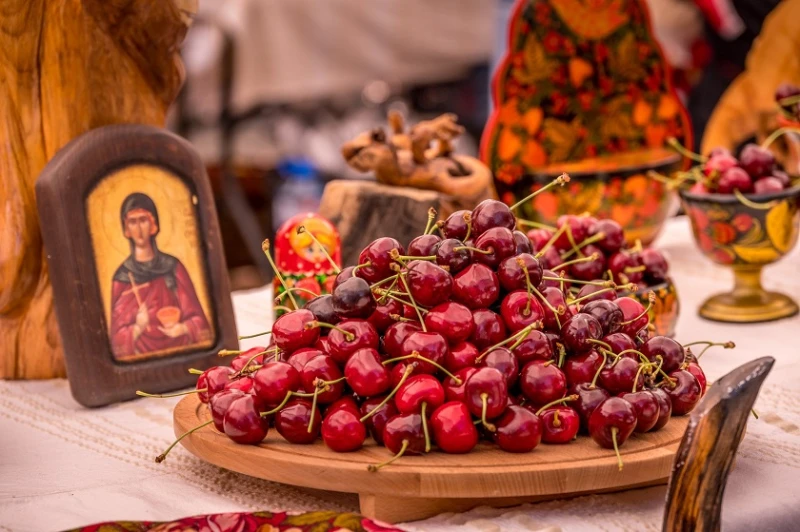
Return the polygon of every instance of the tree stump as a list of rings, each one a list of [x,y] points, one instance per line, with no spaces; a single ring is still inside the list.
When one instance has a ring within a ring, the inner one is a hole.
[[[35,204],[34,184],[44,165],[70,140],[93,128],[116,123],[143,123],[163,126],[167,109],[175,98],[182,82],[183,72],[178,50],[197,6],[197,0],[171,0],[155,2],[148,0],[4,0],[0,20],[0,114],[4,122],[0,134],[0,239],[0,379],[26,379],[64,377],[64,363]]]

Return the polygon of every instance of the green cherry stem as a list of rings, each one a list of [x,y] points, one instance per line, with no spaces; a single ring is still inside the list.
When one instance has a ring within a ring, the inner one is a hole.
[[[485,349],[483,353],[476,358],[476,362],[480,362],[488,353],[495,349],[503,346],[509,343],[514,342],[520,338],[524,338],[524,336],[528,334],[533,329],[536,324],[531,324],[520,330],[515,333],[509,337]]]
[[[404,455],[409,445],[409,440],[404,439],[400,450],[398,453],[388,460],[378,464],[371,464],[367,466],[368,471],[373,472],[377,472],[381,468],[389,465]]]
[[[462,380],[448,370],[436,362],[423,356],[419,352],[415,351],[411,354],[389,359],[382,362],[382,365],[386,365],[394,362],[412,359],[423,361],[432,365],[444,373],[455,381],[457,385],[461,384]]]
[[[343,334],[347,341],[352,341],[356,338],[354,334],[339,327],[335,325],[327,323],[314,320],[306,323],[304,327],[306,330],[311,329],[316,327],[325,328],[336,330]]]
[[[176,397],[209,391],[206,387],[201,389],[195,389],[188,391],[174,393],[168,394],[152,394],[148,393],[138,390],[134,393],[138,396],[152,398],[169,398]]]
[[[307,433],[311,433],[312,431],[315,414],[318,399],[318,395],[320,391],[320,386],[318,382],[314,390],[313,394],[311,410],[309,418],[309,422],[307,428]]]
[[[676,151],[685,157],[691,160],[701,163],[705,163],[708,159],[708,158],[693,152],[684,147],[675,137],[669,137],[666,142]]]
[[[578,399],[578,395],[570,395],[565,397],[558,399],[546,404],[539,409],[536,413],[537,416],[540,416],[543,411],[547,409],[556,405],[576,400]]]
[[[164,461],[169,453],[182,439],[200,429],[213,423],[213,419],[188,430],[179,437],[161,454],[155,458],[155,463],[160,463]]]
[[[383,293],[382,297],[387,297],[401,303],[415,308],[418,312],[425,313],[430,312],[426,309],[423,309],[418,307],[411,302],[402,299],[385,290],[377,289],[378,293]]]
[[[250,339],[262,336],[271,334],[273,332],[271,331],[264,331],[266,332],[254,333],[256,334],[238,336],[238,339],[241,340],[246,339]]]
[[[544,229],[549,230],[554,232],[557,228],[553,226],[524,219],[517,218],[517,224],[520,225],[540,229]]]
[[[609,344],[603,341],[595,339],[590,338],[586,340],[587,342],[599,345],[603,347],[613,354],[613,350]]]
[[[598,379],[607,362],[607,356],[606,351],[601,349],[600,351],[603,357],[603,361],[599,368],[596,371],[592,381],[591,380],[590,388],[595,388]]]
[[[488,393],[483,393],[480,395],[482,403],[481,422],[486,429],[491,432],[495,432],[497,427],[493,424],[487,421],[486,416],[488,405]]]
[[[326,248],[317,238],[314,234],[306,229],[305,226],[301,226],[296,229],[297,234],[301,234],[306,233],[312,240],[320,249],[334,270],[337,275],[341,272],[339,265],[334,261],[328,252]]]
[[[784,127],[776,130],[762,142],[761,147],[765,149],[769,148],[772,143],[783,135],[791,132],[800,133],[800,129],[793,127]]]
[[[590,299],[596,295],[611,291],[616,291],[617,289],[616,285],[608,287],[602,289],[586,295],[579,298],[574,299],[569,302],[569,304],[577,304],[587,299]]]
[[[619,471],[623,471],[623,461],[622,461],[618,446],[617,437],[619,430],[616,426],[611,428],[611,433],[613,445],[618,461],[618,465]]]
[[[200,375],[204,373],[204,371],[194,368],[190,368],[188,371],[188,373],[195,375]]]
[[[531,194],[523,198],[516,203],[509,207],[512,212],[538,195],[555,186],[562,186],[570,181],[570,176],[563,172],[561,175]]]
[[[472,252],[488,255],[494,253],[494,249],[491,247],[486,250],[481,249],[470,246],[457,246],[451,249],[455,251],[468,250]]]
[[[262,243],[262,250],[271,266],[276,277],[287,293],[295,308],[299,308],[296,300],[291,292],[288,292],[289,288],[270,254],[270,239],[265,239]]]
[[[400,279],[404,286],[411,303],[417,314],[423,331],[427,333],[427,328],[422,315],[420,308],[417,304],[410,290],[407,279],[407,275],[400,274]]]
[[[302,292],[307,293],[314,297],[321,295],[310,290],[300,287],[295,286],[288,289],[281,293],[276,297],[274,299],[275,303],[280,303],[283,298],[292,293],[298,292]]]
[[[429,232],[433,223],[437,213],[435,209],[431,206],[428,211],[427,221],[423,235],[425,235],[429,234]]]
[[[423,431],[425,442],[425,452],[428,453],[431,451],[431,446],[426,414],[427,402],[423,402],[421,406],[421,415]]]
[[[464,238],[464,242],[465,241],[469,240],[470,237],[472,232],[472,223],[471,214],[469,211],[464,213],[462,217],[465,222],[467,226],[467,232]]]
[[[360,420],[362,423],[368,419],[384,406],[392,399],[402,385],[408,378],[415,368],[411,365],[406,367],[406,368],[400,380],[393,390],[374,408],[369,412],[360,418]]]
[[[542,257],[547,251],[560,237],[566,230],[568,224],[565,224],[558,228],[555,232],[544,246],[536,253],[535,257],[538,258]]]

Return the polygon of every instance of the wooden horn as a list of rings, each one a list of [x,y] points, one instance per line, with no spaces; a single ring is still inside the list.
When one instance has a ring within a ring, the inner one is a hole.
[[[700,532],[720,531],[722,499],[728,475],[746,426],[747,419],[763,382],[776,360],[771,357],[763,357],[736,368],[708,388],[708,393],[690,415],[689,423],[676,455],[667,491],[667,500],[662,531],[689,530]]]

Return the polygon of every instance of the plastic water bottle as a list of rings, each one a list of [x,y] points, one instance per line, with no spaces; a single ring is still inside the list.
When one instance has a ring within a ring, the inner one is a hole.
[[[323,183],[313,163],[303,157],[295,159],[285,159],[278,164],[277,169],[282,181],[273,199],[273,229],[277,230],[284,221],[301,212],[317,212],[323,190]]]

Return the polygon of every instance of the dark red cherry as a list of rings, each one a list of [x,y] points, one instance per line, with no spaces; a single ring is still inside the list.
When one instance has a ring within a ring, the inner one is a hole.
[[[759,178],[753,185],[753,192],[758,195],[769,194],[780,192],[784,189],[784,186],[780,179],[770,176]]]
[[[230,380],[225,386],[225,390],[229,390],[234,389],[241,391],[245,393],[254,393],[253,388],[253,378],[249,376],[243,376],[234,380]]]
[[[640,363],[633,358],[621,357],[614,362],[608,365],[601,371],[599,379],[600,385],[614,395],[634,390],[634,379],[636,382],[636,390],[641,389],[644,381],[643,375],[639,371]]]
[[[301,384],[300,374],[293,366],[286,362],[269,362],[263,366],[253,374],[255,394],[267,405],[276,405],[282,402],[288,392],[293,392],[298,390]]]
[[[573,313],[569,308],[564,293],[559,288],[549,287],[541,290],[542,294],[550,305],[543,305],[544,319],[544,325],[547,330],[560,331],[565,323],[571,318]],[[559,311],[558,317],[549,307],[551,307]]]
[[[615,253],[620,250],[625,243],[625,239],[624,232],[620,224],[613,220],[609,219],[601,219],[596,222],[593,227],[590,236],[594,236],[601,233],[605,236],[596,242],[596,245],[609,254]]]
[[[291,352],[304,347],[308,347],[314,344],[320,335],[319,328],[310,326],[316,319],[313,313],[306,309],[299,309],[282,315],[275,320],[272,329],[272,337],[279,348],[286,352]]]
[[[423,403],[427,404],[426,408],[429,414],[436,408],[444,403],[445,397],[443,386],[434,376],[424,374],[411,376],[407,381],[400,386],[394,398],[396,408],[401,414],[414,413],[420,413]]]
[[[523,407],[515,405],[509,405],[502,416],[494,423],[497,429],[493,436],[495,442],[503,451],[519,453],[530,452],[541,442],[543,429],[542,420],[534,413]]]
[[[359,418],[359,413],[346,408],[342,408],[331,412],[327,413],[322,423],[321,432],[324,443],[332,450],[336,452],[350,452],[355,451],[361,448],[366,437],[366,428]]]
[[[391,452],[396,454],[402,451],[404,441],[408,442],[404,455],[413,455],[425,453],[426,444],[421,415],[417,414],[398,414],[388,420],[384,428],[382,437],[384,446]]]
[[[445,220],[441,228],[445,238],[450,239],[464,240],[467,236],[469,232],[471,221],[471,211],[465,210],[458,210],[449,215]]]
[[[517,290],[506,295],[501,304],[500,311],[504,322],[509,330],[513,333],[519,331],[528,326],[544,320],[545,315],[544,310],[538,299],[531,293],[521,290]]]
[[[316,348],[302,348],[291,354],[287,361],[292,367],[299,372],[301,372],[308,361],[317,356],[325,355],[325,352]]]
[[[477,367],[465,367],[455,372],[455,376],[460,380],[460,384],[451,377],[449,377],[444,381],[443,385],[447,402],[448,401],[457,401],[466,402],[465,389],[466,382],[470,376],[477,371]]]
[[[528,238],[526,234],[518,230],[514,230],[512,234],[515,244],[515,256],[524,253],[530,254],[534,253],[533,248],[531,241]]]
[[[502,414],[508,404],[508,392],[504,375],[498,370],[494,368],[480,367],[467,379],[465,387],[465,402],[473,416],[481,417],[485,408],[486,419],[493,419]]]
[[[685,370],[692,374],[698,381],[701,387],[701,394],[705,395],[707,384],[707,379],[704,372],[700,366],[695,362],[691,362],[685,366]]]
[[[603,331],[603,335],[609,335],[617,332],[622,328],[623,314],[619,307],[614,302],[606,300],[597,300],[585,304],[581,309],[581,313],[588,314],[594,317],[600,324]]]
[[[531,361],[536,360],[547,361],[553,359],[554,352],[552,343],[544,332],[537,330],[530,330],[522,339],[515,343],[516,345],[513,350],[514,355],[516,356],[520,365],[523,365]]]
[[[339,274],[335,277],[334,282],[332,287],[332,291],[342,283],[348,279],[355,277],[355,266],[349,266],[342,269]]]
[[[582,383],[573,387],[571,393],[578,396],[576,400],[570,404],[577,412],[581,421],[581,427],[584,432],[588,433],[588,424],[590,416],[601,403],[610,397],[609,392],[598,386],[593,386],[589,383]]]
[[[344,318],[359,318],[366,319],[372,314],[377,306],[376,302],[370,289],[369,283],[363,279],[358,277],[351,277],[334,288],[332,294],[332,299],[334,310],[339,317]]]
[[[553,271],[548,269],[544,269],[543,271],[543,279],[540,283],[538,287],[541,292],[546,288],[550,287],[558,289],[562,288],[561,287],[561,282],[557,280],[553,280],[552,278],[560,278],[559,274]],[[565,287],[568,285],[565,281]],[[545,279],[546,276],[549,279]],[[543,264],[545,263],[539,261]]]
[[[230,367],[237,372],[240,372],[248,362],[250,367],[257,365],[261,365],[263,362],[264,352],[268,348],[260,346],[258,347],[254,347],[247,350],[232,359]]]
[[[499,201],[491,199],[487,199],[478,204],[472,212],[472,233],[474,237],[482,234],[492,228],[500,227],[512,230],[516,227],[516,220],[514,215],[507,205]]]
[[[546,229],[530,229],[526,235],[531,243],[533,253],[537,252],[543,248],[551,239],[554,233]]]
[[[390,386],[390,374],[388,369],[381,363],[381,359],[377,351],[372,348],[363,348],[353,353],[344,367],[344,374],[347,383],[356,394],[362,397],[372,397],[386,392]]]
[[[583,285],[580,289],[576,297],[577,299],[581,299],[584,305],[590,302],[601,300],[605,300],[612,301],[616,299],[616,292],[613,290],[608,290],[604,291],[605,287],[597,285]]]
[[[621,446],[628,438],[636,427],[637,419],[634,407],[626,401],[618,397],[611,397],[599,405],[591,415],[589,421],[589,434],[596,443],[604,448],[613,449],[615,438],[617,446]]]
[[[317,321],[334,324],[338,322],[339,318],[334,309],[332,295],[328,294],[324,294],[316,297],[307,302],[304,307],[307,310],[311,311]]]
[[[407,251],[408,256],[421,257],[433,256],[435,254],[436,246],[443,240],[438,235],[430,234],[425,235],[421,235],[415,238],[409,243]]]
[[[312,401],[305,398],[294,398],[287,403],[275,416],[275,427],[279,434],[291,443],[298,444],[310,444],[314,442],[319,435],[322,422],[322,415],[317,407],[312,408]],[[311,424],[311,431],[307,430]],[[311,419],[313,411],[313,420]]]
[[[483,366],[497,369],[504,375],[507,387],[510,390],[517,381],[519,373],[519,365],[516,357],[511,351],[504,347],[496,347],[487,352],[481,362]]]
[[[259,414],[264,410],[264,406],[255,395],[245,394],[231,401],[223,417],[223,432],[233,441],[240,444],[258,444],[266,437],[269,425],[268,420]]]
[[[642,264],[646,267],[645,273],[646,277],[656,282],[665,280],[667,277],[669,266],[663,254],[659,251],[653,248],[645,248],[639,253]]]
[[[522,253],[507,258],[502,261],[498,267],[497,273],[500,284],[506,291],[521,290],[527,290],[527,283],[525,273],[526,269],[528,273],[527,278],[534,287],[538,287],[542,280],[543,270],[540,261],[528,253]],[[524,268],[520,263],[524,264]]]
[[[321,336],[315,343],[312,347],[323,352],[324,353],[328,353],[329,351],[328,339],[327,336]]]
[[[555,247],[561,250],[567,250],[573,247],[572,242],[579,244],[588,237],[587,227],[585,226],[581,217],[574,215],[561,215],[557,220],[557,228],[560,229],[565,225],[569,228],[563,232],[558,238],[555,243]],[[569,238],[567,231],[571,232],[572,239]]]
[[[725,171],[720,178],[717,184],[717,192],[723,194],[732,194],[734,190],[738,190],[743,193],[748,193],[753,191],[753,180],[746,170],[738,167],[734,167]]]
[[[421,327],[417,324],[406,322],[397,322],[389,327],[386,331],[383,338],[383,350],[389,357],[394,358],[398,357],[402,355],[402,344],[408,336],[414,332],[421,331]]]
[[[403,315],[403,306],[398,301],[387,297],[383,302],[377,303],[376,308],[367,320],[378,332],[383,333],[392,325],[397,322],[391,315]]]
[[[606,260],[602,250],[595,245],[589,244],[582,249],[583,255],[588,258],[593,257],[593,259],[573,264],[569,266],[569,268],[572,278],[589,281],[601,278],[606,269]]]
[[[397,250],[400,255],[404,255],[404,248],[396,239],[388,237],[380,237],[372,242],[360,253],[358,263],[360,265],[369,263],[371,265],[360,268],[355,272],[357,276],[364,279],[370,283],[375,283],[393,275],[394,273],[391,267],[394,262],[391,255],[392,250]]]
[[[631,337],[635,337],[637,333],[649,324],[649,318],[647,313],[645,313],[645,307],[637,301],[628,297],[623,297],[615,299],[615,302],[623,312],[623,322],[621,331]]]
[[[320,355],[313,358],[306,363],[301,373],[301,379],[303,387],[308,393],[312,393],[315,389],[317,379],[324,381],[333,381],[343,377],[342,373],[338,366],[332,358],[326,355]],[[344,382],[336,382],[338,383],[328,385],[326,389],[320,391],[318,395],[318,404],[329,404],[341,397],[344,390]]]
[[[498,343],[507,338],[507,330],[504,322],[501,316],[490,310],[486,309],[477,309],[472,312],[473,322],[475,326],[470,338],[470,342],[474,344],[478,350],[482,350]]]
[[[561,328],[561,336],[565,346],[570,351],[574,353],[585,352],[597,346],[589,340],[599,340],[603,335],[603,328],[599,321],[589,314],[578,313],[567,320]]]
[[[575,410],[563,405],[558,405],[542,410],[538,415],[542,421],[543,432],[542,433],[542,442],[550,444],[563,444],[571,442],[577,436],[580,426],[580,418]]]
[[[198,396],[201,402],[208,403],[211,397],[223,390],[235,371],[231,368],[227,366],[214,366],[205,371],[198,377],[196,389],[205,391],[198,392]]]
[[[330,355],[338,364],[344,365],[352,354],[359,349],[368,348],[378,348],[379,336],[377,331],[368,321],[357,319],[349,319],[341,322],[337,325],[337,329],[332,329],[328,336]]]
[[[359,415],[359,407],[352,395],[345,395],[330,403],[325,409],[324,414],[327,415],[337,410],[344,409],[348,410],[357,415]]]
[[[459,272],[468,266],[472,261],[472,253],[461,240],[451,239],[446,239],[436,246],[434,253],[436,257],[436,263],[440,266],[446,268],[452,276]]]
[[[360,412],[362,417],[377,409],[364,423],[369,432],[378,444],[383,444],[383,432],[387,421],[398,414],[398,413],[393,401],[389,401],[379,407],[385,398],[385,396],[379,396],[366,399],[361,403]]]
[[[593,349],[586,352],[571,356],[566,358],[563,367],[563,371],[567,380],[568,386],[572,389],[578,385],[591,383],[597,373],[603,365],[605,359],[597,350]]]
[[[719,176],[731,168],[739,166],[739,162],[727,149],[726,152],[721,152],[710,155],[703,167],[704,174],[714,180],[718,180]]]
[[[656,336],[646,341],[641,347],[640,351],[652,362],[658,363],[659,357],[663,360],[661,368],[666,374],[679,369],[685,358],[685,352],[683,346],[676,341],[668,337],[662,336]]]
[[[678,370],[669,373],[669,377],[673,381],[673,385],[668,383],[663,386],[664,391],[669,395],[672,407],[672,414],[678,416],[684,415],[690,412],[696,407],[702,396],[702,389],[697,379],[689,372],[685,370]]]
[[[659,414],[655,425],[651,429],[651,431],[657,431],[664,427],[670,420],[672,412],[672,404],[669,396],[662,388],[654,388],[649,390],[656,400],[659,407]]]
[[[426,359],[439,364],[443,363],[448,350],[447,342],[441,334],[433,332],[428,332],[421,331],[411,333],[403,343],[401,351],[401,356],[408,356],[417,353]],[[439,369],[427,362],[423,361],[415,360],[414,363],[419,365],[420,372],[430,374],[435,374]]]
[[[776,169],[772,171],[771,176],[776,179],[780,182],[783,188],[789,188],[791,183],[791,179],[785,171]]]
[[[775,157],[771,151],[756,144],[751,143],[744,146],[739,155],[739,165],[753,178],[770,175],[775,166]]]
[[[214,426],[220,432],[224,432],[224,428],[223,424],[224,416],[228,409],[232,401],[246,394],[242,391],[237,389],[227,389],[219,392],[212,396],[208,403]]]
[[[555,246],[551,246],[544,251],[540,257],[537,252],[537,256],[542,264],[543,268],[546,270],[552,270],[563,264],[564,260],[561,258],[561,254]]]
[[[475,239],[474,247],[488,253],[474,252],[474,259],[492,268],[497,268],[501,261],[506,258],[514,255],[516,250],[513,234],[510,230],[504,227],[495,227],[485,231]]]
[[[631,337],[624,333],[617,332],[603,337],[601,341],[609,345],[613,353],[618,354],[624,351],[636,348],[636,345]],[[631,353],[626,353],[624,356],[638,360],[638,355]]]
[[[472,333],[475,326],[473,322],[472,313],[467,307],[455,302],[448,301],[440,304],[433,308],[425,315],[424,320],[427,329],[431,332],[437,332],[446,338],[450,345],[455,345],[468,339]]]
[[[479,352],[475,346],[468,342],[461,342],[451,346],[446,355],[443,364],[446,369],[452,373],[454,373],[463,368],[475,366],[477,357],[479,356]]]
[[[472,450],[478,442],[478,431],[473,423],[469,410],[463,402],[453,401],[442,404],[431,414],[430,423],[433,434],[433,438],[440,450],[447,453],[456,454],[466,453]]]
[[[607,261],[607,267],[611,272],[614,282],[618,284],[624,284],[632,282],[637,283],[643,279],[643,272],[638,270],[637,260],[629,253],[621,251],[610,256]]]
[[[526,398],[531,401],[534,405],[541,406],[564,397],[567,390],[567,382],[566,377],[562,371],[553,362],[533,361],[525,365],[521,371],[519,380],[521,389]]]
[[[635,392],[631,392],[620,394],[621,398],[631,404],[634,408],[637,421],[636,423],[635,432],[643,433],[652,429],[658,421],[659,415],[659,404],[654,395],[649,390],[642,390]]]
[[[424,307],[431,307],[448,300],[453,287],[453,278],[447,271],[432,262],[419,260],[410,262],[407,267],[407,276],[404,280],[413,297],[413,301]]]
[[[499,281],[496,274],[487,265],[475,263],[469,266],[457,274],[453,280],[453,290],[452,295],[453,299],[471,309],[488,308],[499,298]]]

